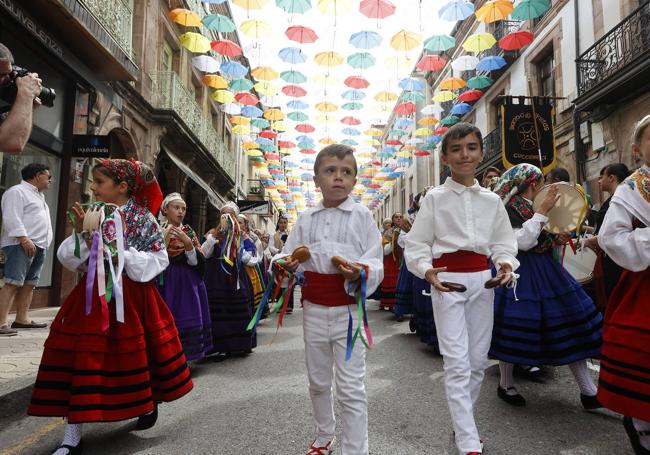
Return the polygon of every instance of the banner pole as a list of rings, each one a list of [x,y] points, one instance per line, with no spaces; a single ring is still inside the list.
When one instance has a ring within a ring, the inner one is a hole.
[[[536,117],[536,108],[535,104],[536,102],[536,98],[532,97],[533,93],[532,86],[532,82],[530,78],[528,78],[528,84],[529,92],[531,96],[531,103],[535,136],[538,152],[538,157],[540,165],[540,169],[543,173],[544,168],[543,159],[542,161],[541,142]]]

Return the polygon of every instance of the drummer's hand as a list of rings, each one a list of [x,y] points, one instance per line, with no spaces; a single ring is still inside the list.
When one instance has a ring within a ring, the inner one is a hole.
[[[558,245],[564,245],[569,242],[573,235],[569,232],[562,232],[557,235],[555,243]]]
[[[72,212],[74,213],[74,228],[77,233],[81,233],[83,231],[83,227],[85,214],[84,210],[79,203],[80,202],[75,202],[72,208]]]
[[[282,267],[292,272],[296,270],[298,267],[300,263],[297,259],[292,258],[291,256],[287,256],[287,257],[279,259],[277,261]]]
[[[558,193],[559,187],[555,185],[551,185],[547,193],[539,207],[536,213],[546,216],[551,209],[555,206],[560,197]]]
[[[351,263],[347,263],[345,264],[340,264],[336,266],[337,270],[341,273],[346,280],[353,282],[359,279],[361,267],[355,264]]]
[[[597,253],[601,250],[600,249],[598,242],[598,237],[596,236],[592,236],[590,237],[584,238],[582,242],[582,248],[588,248],[592,250]]]
[[[444,292],[450,292],[453,290],[443,286],[437,277],[438,273],[446,271],[448,267],[441,267],[437,268],[432,268],[427,270],[425,274],[425,280],[432,285],[432,287],[439,291]]]
[[[512,268],[510,264],[504,263],[499,265],[501,266],[500,267],[496,274],[502,276],[501,280],[499,285],[501,286],[506,284],[510,281],[512,273]]]

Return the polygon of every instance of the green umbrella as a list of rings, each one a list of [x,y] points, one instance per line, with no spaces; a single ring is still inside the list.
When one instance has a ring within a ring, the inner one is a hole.
[[[522,21],[534,19],[543,15],[551,8],[550,0],[522,0],[513,11],[511,15],[513,19]]]
[[[434,143],[426,143],[418,147],[419,150],[431,151],[435,151],[437,145]]]
[[[425,97],[423,93],[417,92],[404,92],[400,98],[401,101],[408,101],[417,102],[424,101]]]
[[[455,124],[459,122],[460,121],[459,117],[454,116],[452,115],[453,116],[448,116],[442,119],[441,118],[440,124],[446,126],[450,126]]]
[[[251,125],[252,125],[257,128],[267,128],[270,126],[270,122],[268,120],[261,118],[255,118],[251,120]]]
[[[392,136],[396,136],[401,137],[405,136],[409,134],[407,131],[399,129],[393,129],[389,131],[389,135]]]
[[[235,31],[236,27],[233,21],[229,18],[225,16],[218,14],[210,14],[205,16],[202,20],[203,25],[210,30],[214,30],[220,32],[231,32]]]
[[[467,86],[469,89],[482,90],[492,85],[494,81],[490,77],[484,76],[476,76],[471,78],[467,82]]]
[[[350,102],[342,105],[341,108],[347,110],[359,110],[363,108],[363,104],[361,103],[354,102]]]
[[[296,111],[294,111],[287,114],[287,117],[291,120],[299,122],[303,122],[309,119],[308,115],[302,112]]]
[[[363,69],[368,68],[375,65],[376,61],[374,57],[370,53],[366,52],[357,52],[347,57],[347,63],[352,67],[356,69]]]
[[[304,14],[307,10],[312,9],[311,0],[276,0],[276,5],[285,11],[290,14]]]
[[[281,78],[288,83],[293,84],[300,84],[306,82],[307,78],[302,72],[294,70],[288,70],[290,71],[285,71],[280,74]]]
[[[452,48],[455,46],[456,42],[455,38],[448,35],[441,34],[443,35],[434,35],[426,39],[424,43],[424,49],[433,52],[442,52]]]
[[[252,89],[254,85],[250,80],[246,79],[235,79],[229,83],[229,88],[233,91],[237,92],[248,91]]]

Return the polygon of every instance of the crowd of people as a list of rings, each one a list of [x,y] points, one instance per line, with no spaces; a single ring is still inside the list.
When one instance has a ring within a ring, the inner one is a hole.
[[[94,203],[72,206],[69,219],[75,231],[58,248],[57,257],[65,268],[85,274],[62,306],[51,326],[28,411],[29,415],[66,417],[64,440],[54,455],[82,453],[82,424],[137,418],[137,429],[148,429],[156,423],[158,403],[176,400],[193,389],[187,362],[250,354],[257,345],[256,320],[279,310],[279,321],[293,310],[293,293],[282,294],[281,287],[301,285],[306,366],[316,432],[306,454],[325,455],[333,452],[335,428],[332,389],[335,377],[343,424],[340,450],[343,455],[368,454],[368,417],[365,384],[365,347],[373,344],[364,300],[377,297],[380,308],[410,319],[411,330],[443,356],[447,397],[457,448],[462,455],[482,454],[483,445],[474,415],[488,357],[499,360],[498,397],[514,407],[527,404],[514,383],[515,367],[534,375],[543,366],[567,365],[576,381],[582,406],[589,411],[603,406],[623,414],[625,428],[636,454],[650,454],[650,393],[647,367],[650,363],[650,321],[647,310],[650,235],[650,115],[637,123],[632,148],[645,164],[632,174],[621,164],[608,165],[601,173],[600,186],[611,196],[599,210],[588,214],[582,246],[598,252],[595,286],[583,287],[565,270],[556,251],[572,241],[570,233],[553,234],[543,229],[560,195],[554,185],[533,209],[533,200],[545,184],[568,179],[560,169],[546,175],[533,164],[519,164],[502,173],[489,168],[480,185],[473,176],[483,156],[481,131],[466,122],[450,128],[442,140],[441,160],[452,172],[444,184],[416,194],[406,217],[399,213],[383,221],[381,233],[368,210],[349,197],[356,181],[357,166],[352,147],[337,144],[323,148],[316,157],[313,177],[324,198],[317,206],[302,213],[290,231],[286,218],[280,218],[273,234],[258,231],[231,201],[221,208],[220,224],[201,236],[183,221],[187,206],[178,192],[163,196],[150,167],[134,160],[102,159],[92,168]],[[599,385],[593,381],[586,361],[601,359]]]

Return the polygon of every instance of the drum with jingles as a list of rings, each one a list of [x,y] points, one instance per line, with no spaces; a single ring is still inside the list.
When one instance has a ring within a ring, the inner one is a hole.
[[[574,231],[583,223],[587,208],[587,202],[583,193],[572,185],[565,183],[557,183],[543,187],[535,197],[533,203],[533,208],[536,213],[552,185],[557,186],[559,198],[555,205],[547,214],[549,221],[544,227],[546,231],[556,234]]]

